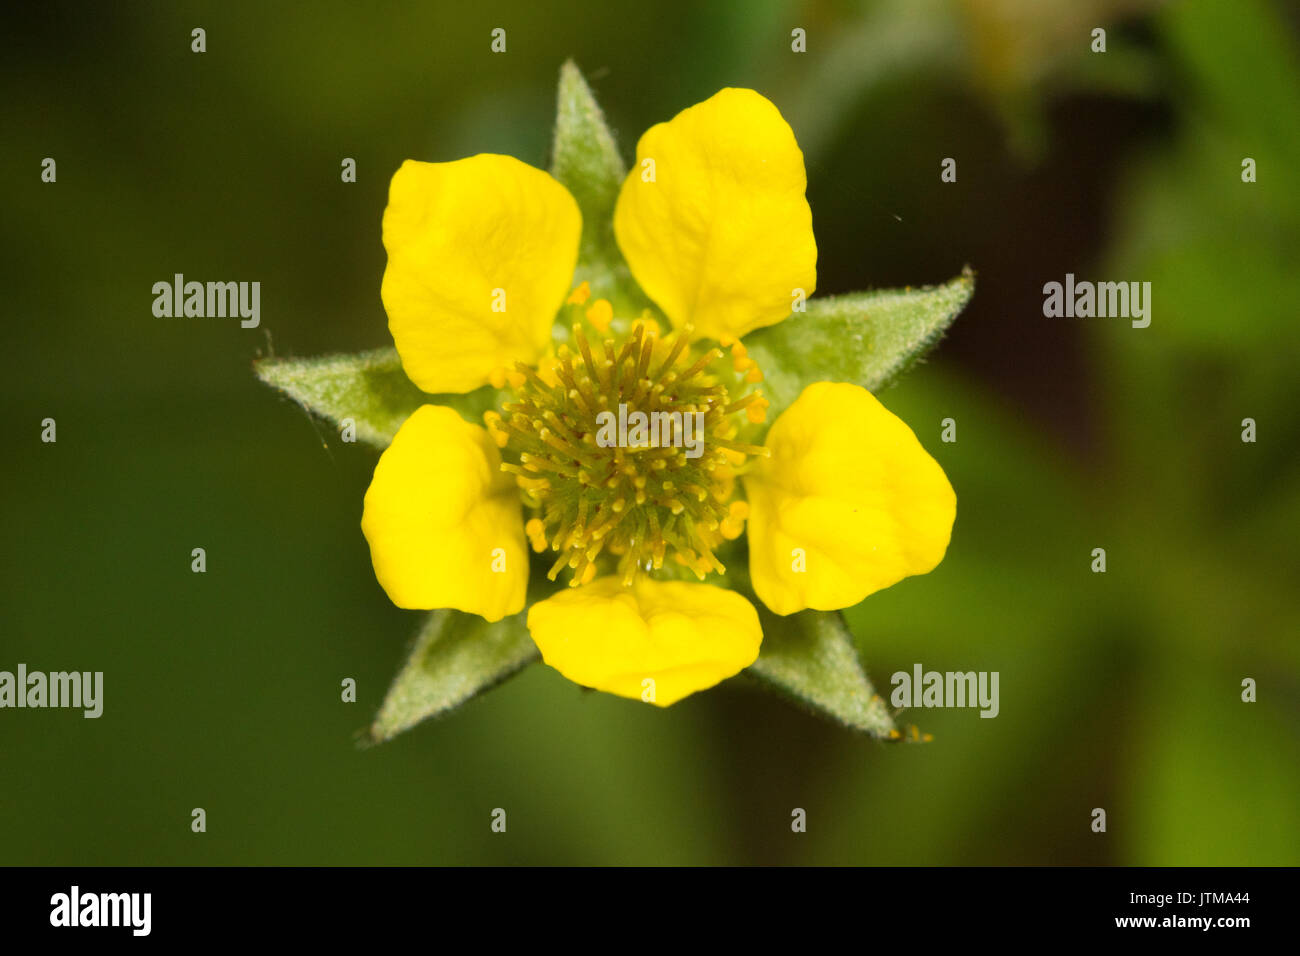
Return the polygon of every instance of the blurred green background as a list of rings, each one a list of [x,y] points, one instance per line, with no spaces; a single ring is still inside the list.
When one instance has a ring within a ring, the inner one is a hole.
[[[0,710],[0,862],[79,864],[607,863],[1300,864],[1299,433],[1295,290],[1300,272],[1300,16],[1281,2],[1014,1],[590,3],[226,4],[47,5],[5,12],[1,256],[5,279],[3,554],[0,668],[103,670],[105,715],[90,721],[71,711]],[[884,693],[895,670],[998,670],[999,718],[956,709],[904,713],[936,738],[926,746],[879,745],[804,714],[741,678],[664,711],[581,690],[540,665],[450,715],[371,750],[356,746],[422,617],[392,608],[374,579],[357,522],[376,452],[344,443],[252,377],[251,359],[266,353],[307,356],[387,345],[379,226],[389,177],[405,157],[442,161],[491,150],[546,166],[557,70],[569,55],[583,68],[630,158],[639,132],[728,85],[755,87],[779,105],[805,149],[819,255],[819,293],[945,281],[969,262],[980,273],[975,300],[931,359],[881,396],[946,468],[960,499],[952,547],[938,570],[873,596],[849,614],[866,667]],[[262,329],[242,330],[235,320],[154,318],[151,285],[174,275],[262,282]],[[1042,285],[1065,276],[1153,282],[1153,323],[1042,317]],[[958,183],[940,184],[941,158],[958,159]],[[207,548],[207,574],[190,573],[191,548]],[[42,418],[57,419],[58,444],[39,442]],[[508,53],[489,53],[492,28],[507,29]],[[1107,548],[1108,573],[1090,573],[1092,548]],[[339,702],[342,678],[357,679],[359,702]],[[808,810],[808,833],[790,832],[793,807]],[[340,183],[342,158],[357,159],[358,182]],[[508,810],[508,833],[490,833],[494,807]],[[42,158],[57,159],[57,184],[40,182]],[[206,808],[207,833],[190,832],[191,808]],[[190,52],[191,28],[207,30],[207,53]],[[959,441],[940,443],[940,419],[952,416]],[[1107,809],[1107,833],[1090,831],[1092,807]],[[1107,53],[1090,52],[1092,28],[1107,29]],[[790,52],[792,28],[807,30],[807,53]],[[1258,442],[1240,441],[1244,417],[1258,421]],[[1240,701],[1244,677],[1258,681],[1258,702]],[[1258,182],[1240,181],[1245,156],[1257,160]]]

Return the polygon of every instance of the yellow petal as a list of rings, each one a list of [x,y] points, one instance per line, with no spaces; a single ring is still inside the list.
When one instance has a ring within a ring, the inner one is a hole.
[[[453,409],[425,404],[408,418],[380,458],[364,501],[362,529],[368,542],[376,577],[395,605],[405,608],[454,608],[495,621],[523,609],[528,576],[528,565],[518,489],[501,470],[497,446],[484,428],[465,422]]]
[[[880,404],[869,392],[855,385],[823,382],[811,385],[773,424],[766,442],[772,457],[760,460],[745,480],[750,506],[748,525],[751,579],[757,596],[773,611],[783,616],[806,608],[830,610],[853,606],[870,594],[911,575],[929,572],[942,560],[947,548],[956,511],[956,496],[940,465],[925,451],[909,427]]]
[[[389,259],[380,290],[391,332],[407,375],[427,392],[466,392],[486,383],[492,370],[521,361],[533,363],[548,345],[553,318],[569,292],[578,251],[582,215],[568,190],[547,174],[509,156],[482,154],[446,164],[406,161],[393,177],[383,221],[383,240]]]
[[[527,626],[546,663],[574,682],[625,697],[644,700],[665,707],[694,692],[710,687],[754,663],[761,643],[761,629],[755,608],[741,595],[718,587],[688,582],[659,582],[642,576],[626,589],[618,577],[607,577],[564,591],[530,607]]]
[[[637,160],[621,189],[613,221],[618,242],[637,282],[678,327],[690,322],[700,338],[738,337],[754,329],[781,321],[790,314],[795,288],[811,296],[816,282],[816,253],[803,158],[792,131],[773,104],[753,90],[728,88],[646,131],[637,145]]]

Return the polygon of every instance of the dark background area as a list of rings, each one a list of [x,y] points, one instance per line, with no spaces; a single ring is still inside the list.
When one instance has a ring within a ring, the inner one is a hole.
[[[896,2],[611,3],[46,5],[5,12],[2,176],[5,345],[0,377],[9,440],[1,473],[0,669],[104,671],[104,716],[56,710],[0,710],[0,863],[895,863],[1294,864],[1300,861],[1300,610],[1295,593],[1300,487],[1295,291],[1300,270],[1300,87],[1294,4],[900,0]],[[804,147],[819,255],[818,293],[944,282],[969,263],[979,273],[975,299],[931,358],[881,395],[947,470],[960,499],[953,544],[940,569],[873,596],[849,614],[865,665],[883,694],[895,670],[998,670],[1001,715],[942,709],[902,714],[936,736],[928,746],[882,746],[803,713],[739,678],[663,712],[579,689],[540,665],[448,716],[374,749],[356,747],[421,619],[391,606],[375,581],[358,524],[375,450],[345,443],[252,377],[254,357],[355,351],[390,344],[378,289],[385,261],[378,231],[390,177],[401,162],[501,151],[546,168],[558,68],[570,56],[583,68],[628,158],[641,131],[726,86],[752,86],[777,103]],[[243,330],[236,319],[156,319],[151,286],[180,272],[192,279],[261,281],[262,328]],[[1070,272],[1080,279],[1153,282],[1152,323],[1044,317],[1042,286]],[[191,548],[207,549],[207,574],[190,573]],[[790,833],[793,807],[808,810],[808,833]],[[339,702],[342,678],[358,681],[358,703]],[[940,183],[942,158],[957,158],[958,182]],[[1094,547],[1107,548],[1107,574],[1089,572]],[[489,52],[492,28],[507,29],[507,53]],[[508,810],[508,833],[489,831],[494,807]],[[952,416],[959,441],[940,443],[940,419]],[[191,808],[207,810],[207,833],[190,832]],[[57,419],[57,444],[39,441],[43,418]],[[40,182],[42,158],[56,158],[57,183]],[[357,160],[358,182],[340,182],[342,158]],[[807,30],[807,53],[790,52],[792,28]],[[1089,51],[1094,27],[1107,29],[1107,53]],[[1258,182],[1240,181],[1244,156],[1258,161]],[[206,29],[207,53],[190,52],[192,28]],[[1257,420],[1258,442],[1240,441],[1244,417]],[[1240,700],[1245,677],[1258,681],[1258,702]],[[1090,830],[1095,807],[1107,809],[1107,833]]]

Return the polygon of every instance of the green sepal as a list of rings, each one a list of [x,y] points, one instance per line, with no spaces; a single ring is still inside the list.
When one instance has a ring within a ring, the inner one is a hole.
[[[421,391],[407,378],[395,348],[386,348],[350,355],[333,355],[304,359],[261,359],[254,363],[255,374],[264,382],[282,391],[308,411],[328,420],[338,428],[350,418],[357,438],[382,449],[387,447],[405,419],[423,404],[445,405],[456,410],[469,422],[481,425],[483,412],[498,406],[502,394],[488,385],[466,394],[431,394]]]
[[[758,658],[743,673],[820,716],[880,739],[898,739],[894,722],[882,699],[878,697],[860,662],[853,636],[839,611],[825,612],[808,609],[784,617],[771,612],[754,593],[748,570],[748,547],[738,542],[727,542],[718,553],[726,553],[726,571],[708,582],[740,593],[757,609],[763,636]]]
[[[970,299],[974,290],[974,274],[968,267],[961,275],[942,285],[915,289],[895,289],[861,292],[809,300],[803,313],[796,312],[778,324],[760,329],[745,337],[744,344],[764,374],[763,392],[770,402],[768,422],[797,399],[805,387],[820,380],[857,384],[874,393],[888,384],[932,348]]]
[[[562,66],[559,79],[551,174],[568,189],[578,203],[583,223],[578,266],[575,273],[575,284],[584,280],[590,283],[593,298],[609,298],[619,316],[635,315],[650,304],[634,281],[616,242],[613,227],[613,215],[619,192],[626,175],[626,167],[602,112],[579,68],[570,59]]]
[[[773,614],[756,601],[763,631],[763,638],[759,657],[745,672],[800,703],[819,715],[876,738],[891,739],[898,737],[895,724],[887,705],[876,693],[860,662],[852,637],[839,612],[803,611],[784,617]]]
[[[370,743],[384,742],[424,720],[448,712],[528,666],[540,657],[527,629],[525,611],[490,624],[479,616],[449,609],[433,611],[418,634],[406,662],[393,681],[368,733]]]

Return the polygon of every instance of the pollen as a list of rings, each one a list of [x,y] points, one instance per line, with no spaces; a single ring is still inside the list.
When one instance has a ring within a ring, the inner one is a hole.
[[[573,289],[565,304],[578,305],[585,304],[590,297],[591,293],[590,284],[585,280]]]
[[[757,392],[745,393],[747,374],[756,367],[737,342],[731,345],[732,358],[747,358],[743,369],[734,367],[721,348],[691,344],[689,327],[663,336],[648,315],[637,319],[620,335],[609,330],[618,324],[607,301],[597,299],[584,313],[590,326],[573,325],[571,341],[535,368],[519,362],[505,378],[515,394],[496,417],[484,416],[491,434],[504,447],[502,469],[512,474],[531,516],[524,528],[533,550],[554,553],[551,580],[567,569],[571,586],[587,583],[598,574],[616,573],[629,585],[638,573],[670,567],[684,567],[701,579],[725,569],[715,549],[742,534],[749,505],[733,497],[751,459],[768,451],[743,440],[768,402]]]
[[[585,316],[589,323],[598,331],[603,334],[608,331],[613,318],[613,311],[611,303],[605,299],[596,299],[585,312]]]
[[[548,543],[546,538],[544,525],[540,519],[533,518],[525,523],[525,531],[534,552],[540,553],[546,550]]]

